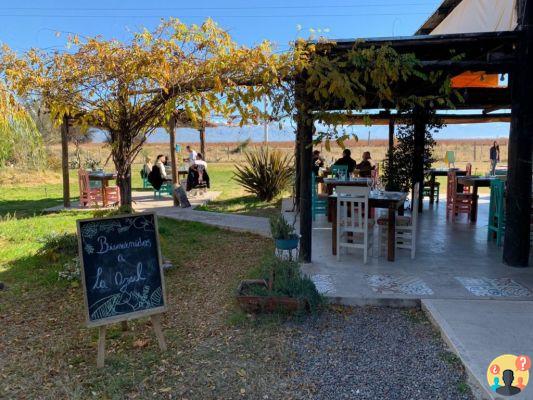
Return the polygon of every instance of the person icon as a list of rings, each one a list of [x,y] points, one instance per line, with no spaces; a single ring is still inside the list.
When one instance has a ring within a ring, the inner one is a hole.
[[[521,390],[522,390],[526,387],[523,382],[523,377],[518,377],[517,380],[518,382],[516,386]]]
[[[511,396],[517,394],[521,392],[521,389],[518,387],[512,386],[512,384],[514,380],[514,373],[512,370],[508,369],[503,371],[502,378],[503,378],[504,386],[502,386],[496,389],[496,393],[506,396]]]
[[[496,391],[500,386],[499,381],[499,377],[495,376],[497,377],[494,377],[494,382],[491,386],[491,388],[495,393]]]

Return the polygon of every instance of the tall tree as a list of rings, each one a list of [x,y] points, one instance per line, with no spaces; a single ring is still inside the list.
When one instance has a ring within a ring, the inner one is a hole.
[[[73,36],[69,39],[69,50],[59,53],[32,49],[20,56],[4,46],[0,69],[8,85],[17,95],[29,98],[39,96],[50,111],[53,119],[59,121],[66,115],[75,119],[79,125],[97,127],[107,132],[120,190],[122,205],[131,205],[131,165],[149,135],[159,126],[164,126],[176,108],[184,108],[195,124],[200,122],[199,115],[206,115],[210,110],[222,115],[229,115],[236,112],[241,115],[241,123],[258,122],[263,114],[256,104],[263,95],[280,90],[284,78],[291,73],[291,54],[274,54],[269,43],[265,42],[251,48],[237,45],[227,33],[210,19],[201,24],[188,26],[175,18],[164,22],[153,32],[144,30],[134,35],[131,41],[106,40],[100,37],[84,38]]]

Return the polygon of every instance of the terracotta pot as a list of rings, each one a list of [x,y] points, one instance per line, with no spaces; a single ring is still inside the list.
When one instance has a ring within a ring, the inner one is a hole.
[[[303,310],[309,310],[309,305],[307,301],[285,296],[264,296],[250,295],[246,294],[247,290],[253,286],[263,287],[268,290],[268,283],[264,280],[242,280],[238,287],[237,294],[237,300],[241,308],[245,311],[251,313],[259,313],[261,312],[270,313],[278,311],[289,312],[293,312]]]

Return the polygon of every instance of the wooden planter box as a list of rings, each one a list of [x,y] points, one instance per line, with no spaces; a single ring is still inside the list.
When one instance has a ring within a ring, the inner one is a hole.
[[[309,305],[307,301],[284,296],[259,296],[246,294],[249,288],[253,286],[268,288],[268,285],[266,281],[261,279],[262,280],[244,280],[239,284],[237,292],[237,300],[241,308],[245,311],[251,313],[258,313],[262,312],[266,313],[270,313],[278,311],[288,312],[292,312],[304,310],[309,310]]]

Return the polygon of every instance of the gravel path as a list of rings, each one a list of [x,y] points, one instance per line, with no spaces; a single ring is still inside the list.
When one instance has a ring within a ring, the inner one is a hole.
[[[294,353],[292,376],[292,398],[297,399],[436,399],[474,399],[464,383],[466,379],[462,365],[452,354],[447,352],[445,345],[422,312],[382,308],[341,308],[295,325],[290,347]]]

